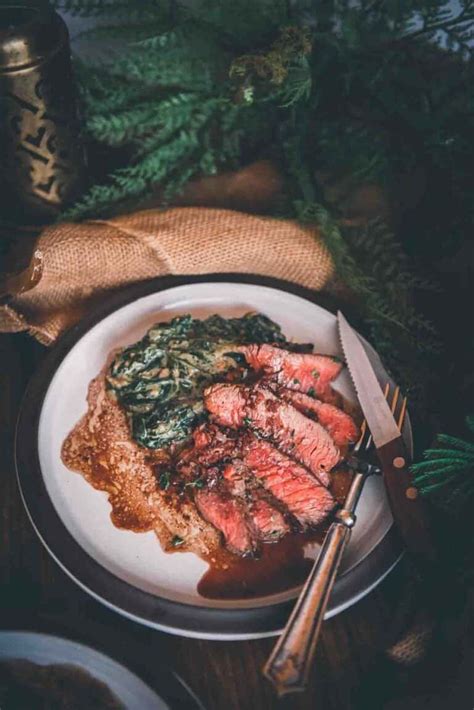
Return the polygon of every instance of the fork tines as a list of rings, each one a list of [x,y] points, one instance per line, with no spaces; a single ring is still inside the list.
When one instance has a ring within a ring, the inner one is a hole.
[[[397,421],[398,428],[402,431],[406,416],[407,406],[407,398],[403,397],[399,405],[400,391],[400,387],[396,385],[392,395],[390,395],[390,383],[387,382],[384,389],[384,394],[385,398],[389,404],[392,413]],[[369,450],[373,442],[366,420],[364,419],[361,425],[360,431],[361,431],[359,439],[356,443],[353,450],[356,453],[363,450],[365,451]]]

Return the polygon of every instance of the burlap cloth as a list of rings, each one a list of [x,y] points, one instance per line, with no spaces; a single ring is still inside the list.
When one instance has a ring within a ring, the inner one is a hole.
[[[38,239],[29,270],[31,288],[23,293],[17,293],[0,307],[0,330],[6,332],[28,331],[43,344],[49,345],[67,328],[88,312],[110,292],[124,285],[167,274],[244,273],[264,275],[288,280],[312,289],[320,290],[327,286],[334,274],[333,263],[316,227],[305,228],[295,223],[245,214],[228,210],[189,207],[165,210],[148,210],[106,221],[87,222],[80,224],[64,223],[46,228]]]
[[[332,283],[335,275],[333,263],[316,227],[304,227],[295,223],[251,215],[231,210],[200,207],[179,207],[164,211],[156,209],[142,211],[115,219],[87,222],[80,224],[64,223],[48,227],[39,235],[30,264],[22,277],[10,280],[10,298],[0,306],[0,331],[9,332],[27,331],[46,346],[52,344],[62,332],[92,310],[109,293],[125,285],[167,274],[243,273],[265,275],[290,281],[314,290],[322,290]],[[403,620],[398,626],[406,631],[392,640],[387,653],[392,660],[409,665],[422,658],[431,630],[426,624],[405,617],[412,605],[406,600],[401,609]],[[406,634],[407,622],[410,629]]]

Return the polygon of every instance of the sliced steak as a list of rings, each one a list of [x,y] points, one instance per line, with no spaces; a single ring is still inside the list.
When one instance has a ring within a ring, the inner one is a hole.
[[[214,385],[204,390],[204,404],[208,411],[213,415],[213,419],[217,424],[234,429],[240,429],[246,424],[247,410],[252,390],[250,387],[239,385],[231,385],[223,383]]]
[[[195,492],[195,502],[199,512],[204,519],[216,528],[223,534],[227,548],[232,552],[244,556],[252,554],[257,548],[257,535],[248,521],[244,510],[239,500],[233,497],[228,492],[222,492],[216,488],[205,488]]]
[[[325,401],[333,402],[337,396],[332,390],[331,383],[338,375],[342,368],[342,363],[337,359],[331,356],[311,353],[294,353],[269,345],[257,345],[243,346],[238,350],[243,353],[250,367],[256,371],[261,372],[275,380],[280,384],[290,389],[316,395]]]
[[[237,457],[240,449],[240,443],[237,438],[233,438],[216,426],[211,424],[203,424],[193,432],[193,440],[194,444],[193,448],[185,450],[180,454],[179,461],[180,468],[186,464],[197,463],[203,466],[211,466],[219,461],[230,460]]]
[[[249,504],[249,514],[256,529],[259,537],[263,542],[275,542],[283,537],[290,530],[289,526],[281,512],[278,510],[262,497],[258,497]]]
[[[275,542],[289,532],[290,528],[283,515],[278,509],[262,496],[264,492],[256,481],[251,471],[239,459],[234,462],[225,466],[223,476],[227,483],[230,492],[244,500],[248,515],[254,526],[260,540],[264,542]]]
[[[326,486],[329,482],[329,471],[339,462],[341,455],[329,434],[321,425],[305,416],[292,405],[281,401],[272,392],[261,386],[249,387],[241,385],[218,384],[207,389],[204,394],[205,405],[217,423],[233,428],[241,428],[246,426],[273,440],[281,450],[309,468],[312,473]]]
[[[314,398],[302,393],[292,391],[287,389],[280,392],[284,399],[289,402],[305,415],[313,415],[320,424],[328,431],[336,445],[341,448],[345,448],[352,443],[356,442],[360,434],[359,429],[352,417],[341,409],[333,405]]]
[[[289,511],[299,522],[303,527],[314,526],[322,522],[334,507],[335,501],[329,490],[323,486],[302,466],[296,463],[279,451],[267,441],[258,440],[251,436],[248,440],[243,460],[253,474],[272,495],[284,504]]]
[[[244,498],[247,492],[248,484],[249,472],[241,460],[238,459],[228,464],[224,468],[222,474],[232,495],[242,498]]]

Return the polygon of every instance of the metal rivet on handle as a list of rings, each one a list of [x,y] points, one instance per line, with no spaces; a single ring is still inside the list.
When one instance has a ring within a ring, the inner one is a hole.
[[[335,516],[336,520],[344,525],[348,528],[352,528],[356,522],[356,518],[355,514],[350,511],[345,509],[342,509],[337,512]]]
[[[408,487],[406,491],[406,497],[411,500],[413,500],[417,498],[418,496],[418,490],[414,487]]]
[[[393,464],[395,468],[400,469],[404,467],[406,462],[405,463],[405,459],[402,457],[397,457],[393,460]]]

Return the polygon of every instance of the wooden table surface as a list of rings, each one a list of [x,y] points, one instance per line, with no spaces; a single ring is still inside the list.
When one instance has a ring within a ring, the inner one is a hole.
[[[276,707],[297,710],[408,709],[425,707],[456,710],[472,710],[472,699],[468,699],[468,679],[472,670],[472,656],[466,656],[466,646],[449,656],[451,663],[431,661],[411,669],[404,669],[385,661],[386,633],[407,587],[407,565],[403,562],[369,595],[350,609],[325,623],[308,692],[278,701],[269,685],[261,676],[260,669],[273,644],[272,639],[244,642],[214,642],[185,639],[150,630],[117,615],[91,598],[74,584],[52,560],[35,535],[22,505],[15,478],[13,456],[14,427],[23,390],[46,350],[24,335],[4,335],[0,337],[1,384],[0,394],[1,466],[0,472],[2,509],[0,541],[1,628],[39,629],[80,640],[128,661],[136,668],[151,673],[156,665],[166,664],[175,670],[198,695],[208,710],[269,710]]]

